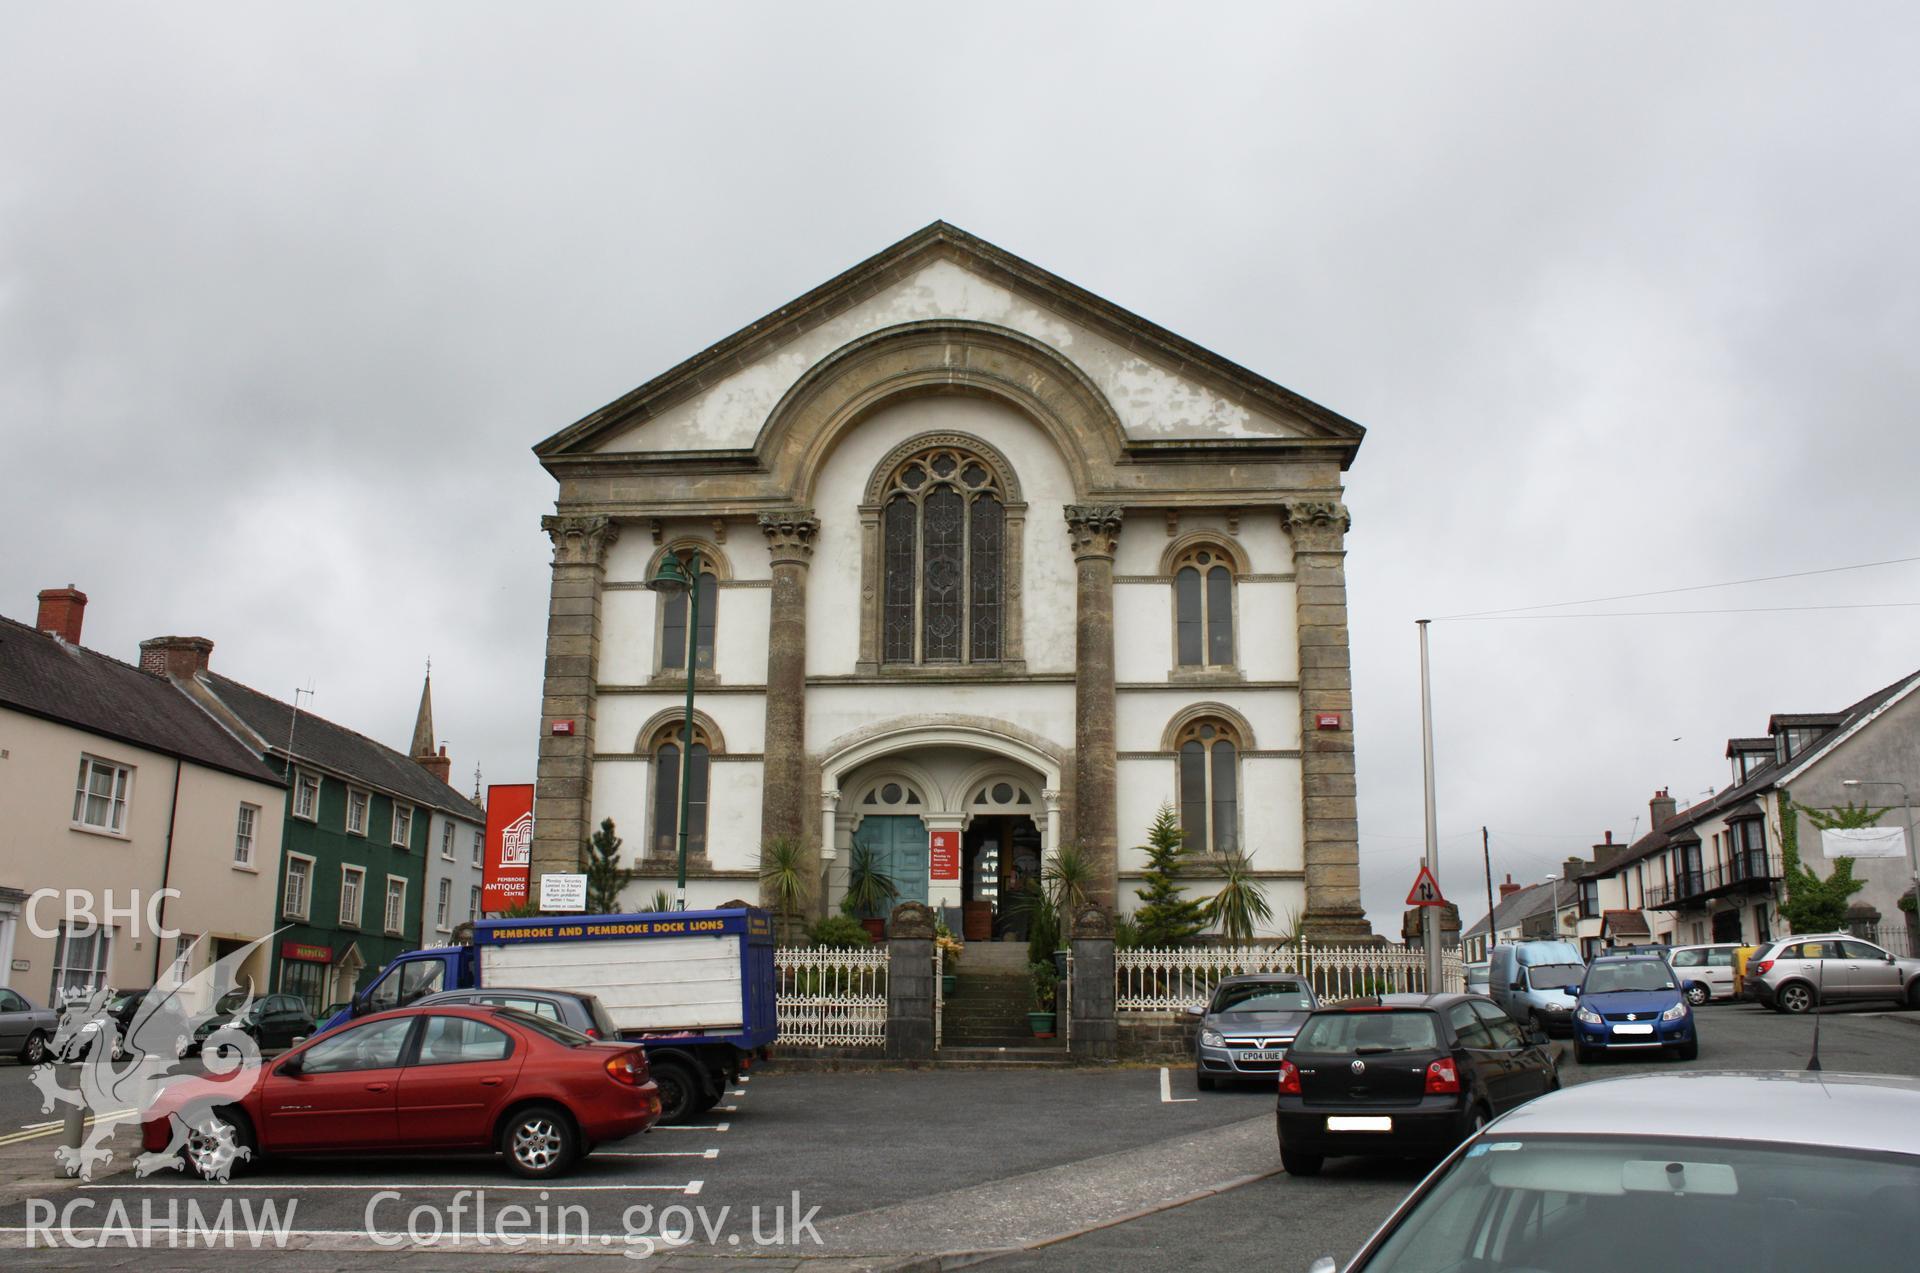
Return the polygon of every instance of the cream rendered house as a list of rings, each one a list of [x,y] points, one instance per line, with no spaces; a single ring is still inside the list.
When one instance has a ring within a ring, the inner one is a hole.
[[[575,870],[584,836],[611,817],[643,873],[627,900],[639,905],[674,878],[681,766],[689,767],[690,905],[756,896],[761,845],[780,836],[805,846],[820,912],[837,902],[856,852],[881,864],[906,897],[1004,928],[1003,900],[1061,844],[1078,843],[1096,862],[1101,902],[1131,910],[1147,825],[1163,801],[1180,811],[1200,896],[1226,855],[1243,854],[1281,924],[1291,915],[1324,939],[1367,935],[1358,886],[1342,476],[1361,443],[1361,427],[976,237],[936,222],[546,440],[535,451],[558,483],[551,602],[535,817],[534,873]],[[699,611],[648,587],[669,552],[700,569]],[[682,699],[689,659],[699,682],[692,736],[684,733]]]
[[[85,596],[69,587],[42,592],[37,628],[0,618],[0,831],[0,982],[42,1005],[99,986],[142,989],[175,960],[189,973],[271,932],[280,856],[284,786],[263,764],[158,675],[80,646]],[[243,964],[242,974],[264,989],[271,952],[265,945]]]

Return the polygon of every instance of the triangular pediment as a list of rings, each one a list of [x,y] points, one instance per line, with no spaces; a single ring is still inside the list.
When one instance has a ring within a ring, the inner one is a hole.
[[[1115,444],[1127,450],[1282,444],[1335,453],[1345,468],[1365,433],[1361,426],[1039,267],[942,221],[936,221],[603,407],[534,447],[544,461],[576,461],[590,455],[636,455],[702,451],[743,455],[753,449],[776,406],[813,368],[842,348],[884,330],[934,321],[956,321],[1006,330],[1050,348],[1081,371],[1107,402],[1123,436]]]

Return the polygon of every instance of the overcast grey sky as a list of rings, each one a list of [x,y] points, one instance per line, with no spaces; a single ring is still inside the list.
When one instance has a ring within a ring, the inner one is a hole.
[[[527,449],[541,438],[936,217],[952,221],[1368,426],[1347,491],[1363,877],[1375,926],[1393,933],[1422,836],[1415,617],[1602,596],[1920,555],[1914,517],[1920,242],[1920,13],[1903,4],[1128,6],[1085,6],[352,4],[0,5],[0,613],[31,621],[38,589],[73,582],[90,594],[86,643],[127,659],[152,634],[208,635],[216,669],[283,697],[311,683],[318,712],[404,748],[427,656],[458,783],[531,779],[553,487]],[[1832,710],[1920,666],[1919,609],[1435,623],[1433,645],[1443,887],[1477,917],[1479,826],[1492,827],[1496,872],[1536,879],[1610,829],[1624,839],[1662,784],[1684,800],[1725,779],[1725,738],[1763,731],[1768,712]],[[1602,612],[1920,601],[1920,566],[1596,606]]]

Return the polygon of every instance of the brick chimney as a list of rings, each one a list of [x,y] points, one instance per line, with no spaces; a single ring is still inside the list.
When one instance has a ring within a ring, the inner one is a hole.
[[[1658,830],[1663,824],[1674,816],[1678,804],[1666,788],[1656,791],[1650,802],[1651,829]]]
[[[1500,884],[1498,889],[1500,898],[1503,901],[1513,894],[1522,890],[1523,886],[1514,882],[1509,872],[1504,882]]]
[[[1595,865],[1603,867],[1609,865],[1615,857],[1626,850],[1628,846],[1614,842],[1611,830],[1606,830],[1603,841],[1593,846],[1593,861]]]
[[[43,590],[38,595],[39,606],[36,627],[41,631],[55,636],[68,644],[76,645],[80,643],[84,611],[88,598],[70,584],[65,588]]]
[[[446,745],[440,744],[437,755],[421,755],[413,757],[414,761],[442,783],[448,783],[450,777],[451,761],[447,754]]]
[[[1591,868],[1593,864],[1585,859],[1578,857],[1570,857],[1564,861],[1561,877],[1563,881],[1571,882],[1580,874]]]
[[[207,670],[214,643],[209,639],[202,637],[164,636],[141,641],[139,666],[143,671],[176,679],[190,679],[194,673]]]

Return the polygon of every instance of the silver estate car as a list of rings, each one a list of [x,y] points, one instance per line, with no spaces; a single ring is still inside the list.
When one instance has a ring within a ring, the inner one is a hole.
[[[1920,960],[1898,958],[1873,943],[1844,933],[1798,934],[1769,943],[1749,957],[1745,982],[1753,996],[1763,1005],[1788,1013],[1805,1013],[1818,1003],[1885,1000],[1920,1009]]]
[[[1877,1273],[1915,1268],[1914,1216],[1920,1215],[1920,1078],[1791,1071],[1661,1073],[1587,1082],[1544,1095],[1497,1119],[1449,1155],[1345,1266],[1349,1273],[1403,1273],[1470,1269],[1480,1273],[1615,1273],[1622,1268],[1658,1273],[1737,1269],[1744,1273]],[[1314,1264],[1313,1273],[1333,1273],[1331,1257]]]

